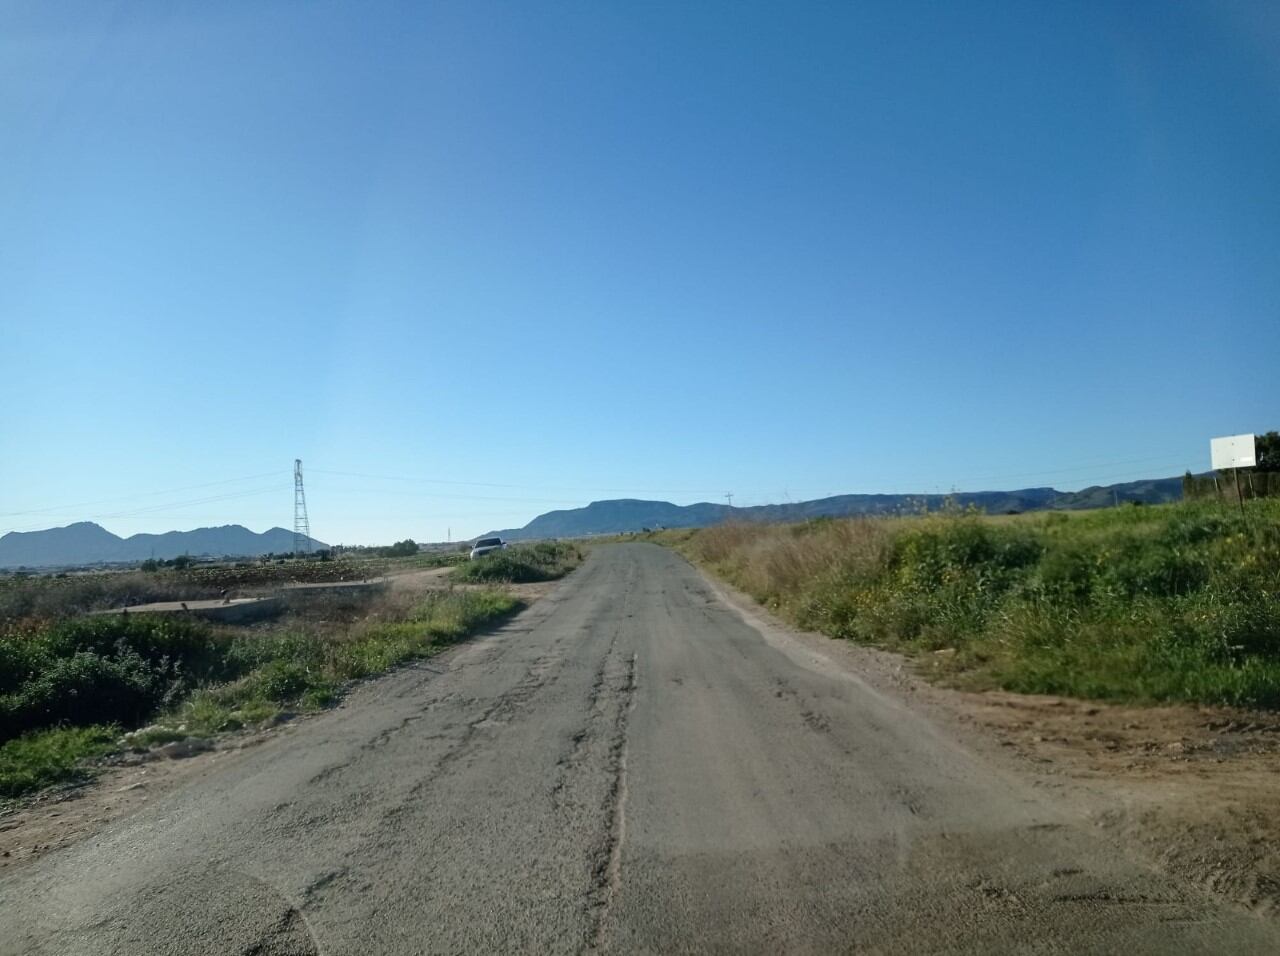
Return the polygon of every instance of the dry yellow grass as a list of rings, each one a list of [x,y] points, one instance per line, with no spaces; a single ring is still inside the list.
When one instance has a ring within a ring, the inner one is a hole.
[[[686,543],[685,547],[692,556],[711,565],[758,600],[775,607],[808,589],[814,581],[868,576],[884,565],[892,535],[882,518],[853,518],[836,520],[820,520],[794,525],[731,523],[704,529]]]

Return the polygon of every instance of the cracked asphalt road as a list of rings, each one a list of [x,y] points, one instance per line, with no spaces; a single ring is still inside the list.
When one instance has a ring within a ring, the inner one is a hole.
[[[0,953],[263,954],[570,952],[977,952],[1276,953],[1280,942],[1273,925],[1156,873],[1092,833],[1049,794],[984,762],[901,702],[754,629],[680,557],[654,545],[602,546],[556,591],[492,635],[358,689],[334,712],[297,724],[209,777],[168,794],[90,839],[49,856],[0,880]]]

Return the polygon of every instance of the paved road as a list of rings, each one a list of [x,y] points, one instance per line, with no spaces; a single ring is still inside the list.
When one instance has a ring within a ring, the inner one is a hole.
[[[1277,953],[1280,940],[1271,926],[1154,874],[1045,804],[1046,797],[986,765],[908,709],[847,675],[761,637],[677,556],[649,544],[602,547],[563,586],[493,636],[359,689],[338,711],[306,722],[77,846],[54,854],[0,882],[0,953],[345,954],[445,952],[972,952]]]

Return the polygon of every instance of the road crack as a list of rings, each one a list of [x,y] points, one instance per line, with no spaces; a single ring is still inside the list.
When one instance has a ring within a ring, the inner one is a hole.
[[[593,952],[602,948],[607,931],[608,917],[621,889],[621,862],[626,833],[628,726],[630,713],[635,703],[637,656],[633,653],[627,661],[618,696],[618,705],[611,733],[607,759],[610,781],[603,805],[608,824],[603,844],[598,851],[588,898],[594,922],[589,949]]]

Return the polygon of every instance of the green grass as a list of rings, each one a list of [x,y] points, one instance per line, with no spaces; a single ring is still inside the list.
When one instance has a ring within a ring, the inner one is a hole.
[[[118,731],[112,726],[92,726],[88,727],[60,727],[33,732],[0,744],[0,797],[11,798],[60,783],[81,779],[87,775],[86,760],[104,755],[114,749]]]
[[[828,520],[796,525],[724,526],[670,536],[670,542],[801,625],[829,634],[919,655],[937,674],[965,685],[1116,700],[1178,701],[1280,708],[1280,500],[1249,501],[1246,515],[1215,504],[1194,503],[992,518],[966,512],[905,519]]]
[[[142,615],[89,617],[52,625],[12,627],[0,636],[0,796],[15,796],[76,775],[79,760],[113,750],[122,728],[144,728],[123,738],[125,746],[140,749],[189,736],[206,736],[257,725],[285,711],[312,711],[332,704],[350,681],[374,676],[411,659],[433,654],[519,609],[522,602],[500,591],[462,589],[430,592],[407,609],[387,603],[366,619],[336,631],[308,627],[303,621],[284,631],[221,630],[203,623]]]
[[[513,546],[460,565],[451,572],[451,579],[461,582],[494,582],[523,583],[553,580],[565,575],[581,562],[583,554],[575,544],[557,542],[541,542],[534,544]]]

